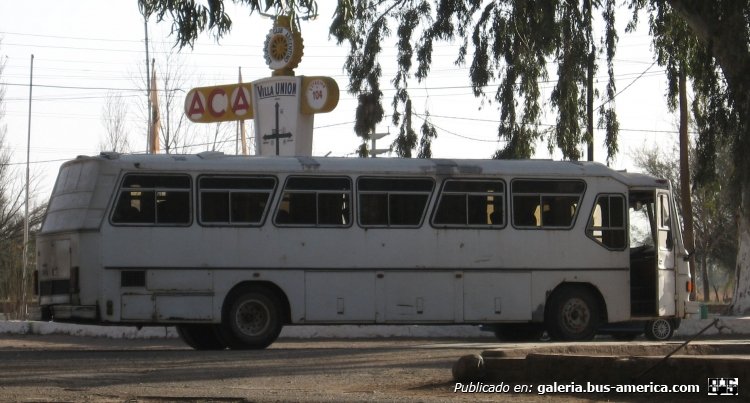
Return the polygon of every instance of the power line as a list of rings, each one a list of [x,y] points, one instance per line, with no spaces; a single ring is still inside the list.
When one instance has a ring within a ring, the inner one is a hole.
[[[607,104],[615,99],[619,95],[632,86],[636,82],[646,74],[657,62],[655,59],[645,70],[632,81],[624,88],[618,92],[598,106],[595,110],[599,110]]]
[[[0,34],[5,35],[31,37],[55,39],[63,39],[87,41],[113,42],[130,43],[141,45],[143,44],[143,40],[142,40],[107,38],[97,38],[70,36],[54,35],[49,35],[1,31]],[[214,42],[204,42],[201,41],[194,44],[196,46],[238,47],[245,48],[262,48],[262,45],[257,45],[221,44]],[[304,47],[321,48],[338,48],[341,46],[334,44],[328,45],[307,45]],[[148,42],[173,46],[175,41],[151,40]],[[458,47],[458,45],[447,45],[449,46]]]
[[[440,130],[458,137],[474,141],[485,142],[497,143],[501,141],[499,138],[494,140],[475,138],[459,134],[443,128],[434,124],[434,123],[428,121],[428,119],[420,114],[413,111],[412,113],[419,118],[425,122],[430,124],[434,127]]]
[[[33,87],[52,88],[64,89],[87,90],[101,90],[124,91],[145,91],[145,89],[133,88],[125,88],[103,87],[72,86],[52,85],[38,84],[34,84]],[[175,91],[188,92],[181,88],[174,88],[172,89],[160,89],[160,91]],[[28,84],[16,83],[5,83],[2,85],[17,86],[28,86]]]

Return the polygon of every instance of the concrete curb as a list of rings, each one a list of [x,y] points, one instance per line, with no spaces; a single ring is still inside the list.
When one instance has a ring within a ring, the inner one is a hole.
[[[173,338],[179,337],[173,327],[144,327],[140,329],[133,326],[103,326],[31,321],[4,321],[0,323],[0,334],[35,335],[49,335],[54,334],[78,336],[91,337],[100,337],[130,339]]]
[[[675,335],[679,337],[689,337],[696,334],[711,324],[717,317],[719,320],[716,325],[706,330],[703,334],[708,336],[719,335],[725,336],[736,335],[750,335],[750,317],[740,317],[718,316],[706,319],[688,319],[682,321],[680,327],[676,330]]]
[[[490,383],[506,382],[529,385],[537,384],[541,386],[560,383],[564,385],[633,385],[706,385],[708,378],[728,378],[747,379],[750,375],[750,367],[748,357],[750,346],[743,341],[711,341],[703,340],[690,344],[665,361],[667,355],[675,352],[679,342],[608,342],[586,343],[533,343],[526,345],[508,346],[461,357],[453,365],[453,377],[456,382],[484,382]],[[739,388],[739,395],[745,397],[750,396],[749,389]],[[588,392],[617,392],[606,387]],[[601,400],[594,396],[592,400]]]
[[[386,325],[351,325],[311,326],[286,326],[282,331],[280,337],[305,339],[318,338],[386,338],[390,337],[437,338],[495,338],[491,332],[481,331],[478,326],[459,325],[455,326]],[[132,326],[102,326],[30,321],[0,321],[0,334],[34,334],[39,335],[58,334],[78,336],[135,339],[164,338],[178,338],[175,327],[144,327],[139,330]],[[720,317],[717,325],[706,330],[702,335],[709,336],[717,336],[750,335],[750,317]],[[681,326],[676,332],[676,336],[682,338],[690,337],[712,323],[712,319],[695,319],[683,320]]]

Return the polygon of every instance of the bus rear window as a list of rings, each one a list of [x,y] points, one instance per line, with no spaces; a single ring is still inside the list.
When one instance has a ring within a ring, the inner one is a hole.
[[[113,224],[167,225],[186,225],[190,223],[191,216],[190,209],[190,177],[186,175],[125,175],[111,219]]]

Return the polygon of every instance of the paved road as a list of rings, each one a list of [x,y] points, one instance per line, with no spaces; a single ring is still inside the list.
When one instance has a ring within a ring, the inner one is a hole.
[[[608,397],[585,395],[573,396],[564,394],[540,396],[535,393],[501,394],[455,393],[450,369],[459,357],[500,345],[483,340],[388,339],[366,340],[302,340],[282,339],[264,351],[192,351],[175,339],[127,340],[65,336],[22,336],[0,335],[0,401],[124,401],[132,399],[143,402],[180,401],[204,402],[250,401],[500,401],[512,399],[518,402],[559,401],[590,401]],[[618,396],[619,401],[645,401],[645,396]]]

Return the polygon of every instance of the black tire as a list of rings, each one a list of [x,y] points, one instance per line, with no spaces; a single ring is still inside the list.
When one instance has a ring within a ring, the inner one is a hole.
[[[645,335],[647,339],[654,341],[665,341],[669,340],[674,335],[675,325],[672,320],[660,318],[653,320],[647,322],[645,328]]]
[[[179,336],[187,345],[197,350],[224,350],[227,346],[226,344],[219,335],[219,330],[216,325],[204,324],[185,324],[183,325],[177,325],[176,328]]]
[[[494,335],[501,341],[518,342],[531,342],[538,341],[542,338],[544,331],[542,326],[535,324],[520,323],[518,324],[495,325]]]
[[[262,349],[273,343],[277,338],[283,326],[282,305],[279,298],[274,293],[262,288],[242,288],[230,293],[224,305],[221,329],[222,337],[231,349]]]
[[[545,315],[545,324],[551,340],[570,341],[579,341],[592,340],[596,334],[601,318],[601,308],[595,296],[586,287],[568,286],[554,292],[548,300]]]

